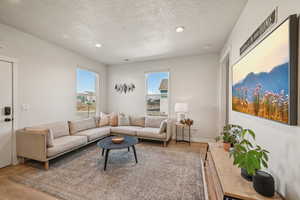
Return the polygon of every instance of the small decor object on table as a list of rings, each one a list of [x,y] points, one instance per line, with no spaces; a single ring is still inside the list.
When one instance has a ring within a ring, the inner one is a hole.
[[[223,143],[223,146],[225,151],[229,151],[231,147],[235,146],[234,145],[237,141],[238,136],[242,134],[243,128],[241,126],[232,124],[228,124],[224,126],[220,136],[216,137],[215,139],[217,142],[222,139]]]
[[[259,169],[253,177],[253,186],[255,190],[255,191],[264,196],[269,197],[273,197],[275,193],[275,183],[274,179],[272,175],[266,172],[260,170]]]
[[[188,142],[190,145],[191,141],[191,127],[193,124],[194,123],[193,120],[189,119],[183,119],[185,120],[181,120],[178,124],[178,122],[175,124],[176,128],[175,126],[176,132],[176,143],[179,142]],[[184,138],[185,133],[184,131],[186,127],[187,129],[188,127],[188,136],[189,134],[188,140],[185,140],[185,136]],[[182,135],[181,139],[178,139],[178,129],[179,127],[181,129],[181,133]]]
[[[124,142],[124,137],[120,136],[116,136],[112,138],[112,142],[115,144],[122,144],[120,143]]]

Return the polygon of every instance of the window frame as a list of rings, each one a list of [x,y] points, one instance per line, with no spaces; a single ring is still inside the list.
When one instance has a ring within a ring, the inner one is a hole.
[[[147,74],[154,73],[164,72],[168,72],[169,75],[168,80],[168,109],[167,118],[169,118],[171,114],[170,113],[171,109],[170,105],[171,101],[171,84],[171,72],[170,68],[164,68],[155,70],[148,71],[144,71],[145,90],[144,95],[144,110],[145,116],[151,116],[153,115],[148,115],[147,110],[147,105],[148,87],[148,81]],[[163,115],[158,115],[156,116],[160,117]]]
[[[100,112],[100,86],[101,74],[98,72],[90,68],[86,67],[84,67],[77,65],[75,72],[75,87],[75,98],[76,102],[75,107],[76,116],[78,116],[77,113],[78,112],[77,107],[77,97],[78,91],[77,93],[78,83],[77,76],[78,70],[83,70],[95,73],[96,77],[95,89],[96,103],[95,101],[96,107],[95,116],[98,116]],[[89,117],[91,117],[90,115]]]

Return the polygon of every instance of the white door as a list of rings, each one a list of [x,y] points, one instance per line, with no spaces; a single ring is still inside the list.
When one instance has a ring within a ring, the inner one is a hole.
[[[12,111],[13,99],[13,68],[12,63],[0,60],[0,168],[7,166],[11,164],[12,164],[12,138],[13,124],[12,117],[13,109]]]

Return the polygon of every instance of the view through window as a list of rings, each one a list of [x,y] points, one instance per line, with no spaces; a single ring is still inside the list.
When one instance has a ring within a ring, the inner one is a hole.
[[[97,99],[96,91],[97,93],[97,87],[96,87],[98,80],[98,76],[96,73],[86,70],[77,68],[77,115],[83,118],[93,116],[95,116],[96,112]]]
[[[152,73],[146,73],[146,83],[147,87],[146,98],[146,109],[147,115],[152,116],[168,116],[168,109],[169,107],[168,102],[168,98],[169,92],[168,94],[169,76],[169,72],[154,72]]]

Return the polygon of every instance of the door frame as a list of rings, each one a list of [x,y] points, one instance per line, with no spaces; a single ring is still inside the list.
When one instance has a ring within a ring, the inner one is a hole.
[[[12,125],[12,136],[11,134],[12,140],[11,138],[12,146],[11,144],[12,150],[12,156],[11,154],[12,160],[11,158],[12,163],[10,164],[15,165],[18,163],[16,152],[16,134],[15,132],[18,128],[18,118],[19,114],[18,97],[18,81],[17,83],[18,77],[18,61],[17,59],[3,56],[0,55],[0,61],[2,61],[7,62],[12,64],[12,86],[13,84],[12,91],[13,89],[12,93],[13,97],[11,98],[13,99],[12,106],[13,107],[12,111],[12,116],[13,120]]]
[[[224,97],[222,96],[223,92],[222,89],[225,87],[222,87],[223,81],[225,77],[226,81],[225,80],[226,87],[225,98],[226,106],[225,104],[226,108],[225,107],[226,112],[225,123],[230,123],[230,94],[231,96],[230,87],[231,71],[230,58],[231,46],[229,46],[224,52],[221,57],[219,61],[219,67],[220,65],[219,72],[219,119],[219,123],[218,127],[219,133],[222,132],[223,128],[223,124],[224,124],[222,112],[224,110],[223,107],[223,101],[222,101]],[[224,72],[227,74],[222,74],[222,72]],[[225,63],[227,60],[227,64]],[[228,69],[223,69],[226,68]]]

